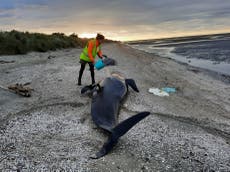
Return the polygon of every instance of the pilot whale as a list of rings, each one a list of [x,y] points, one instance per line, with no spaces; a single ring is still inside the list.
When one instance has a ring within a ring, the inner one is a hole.
[[[81,93],[82,95],[89,91],[92,96],[91,107],[91,113],[92,119],[97,126],[105,130],[109,133],[109,137],[100,150],[100,151],[95,154],[95,156],[91,157],[96,159],[102,157],[108,153],[114,146],[118,141],[118,139],[131,129],[133,126],[146,117],[151,113],[149,112],[141,112],[125,120],[118,124],[118,117],[119,111],[122,101],[126,96],[130,86],[134,91],[139,92],[135,82],[133,79],[126,79],[119,74],[114,73],[110,75],[112,76],[106,78],[98,84],[86,86],[82,88]]]

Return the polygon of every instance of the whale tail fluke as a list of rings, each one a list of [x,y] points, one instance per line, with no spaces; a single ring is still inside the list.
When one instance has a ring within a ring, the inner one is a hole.
[[[125,120],[120,123],[113,129],[111,134],[109,138],[105,143],[101,149],[96,155],[95,157],[90,157],[93,158],[97,159],[101,157],[102,157],[108,153],[115,145],[118,141],[118,139],[130,130],[133,126],[146,117],[151,113],[149,112],[141,112]]]
[[[132,128],[133,126],[146,117],[151,113],[149,112],[141,112],[125,120],[120,123],[113,129],[112,134],[116,136],[118,138],[122,136]]]

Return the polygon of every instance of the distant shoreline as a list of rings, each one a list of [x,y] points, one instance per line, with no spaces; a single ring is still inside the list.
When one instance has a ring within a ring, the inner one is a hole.
[[[230,37],[230,33],[218,33],[220,34],[215,34],[199,35],[189,36],[173,37],[165,38],[149,39],[138,40],[128,41],[122,41],[125,43],[130,44],[134,44],[139,43],[139,44],[143,43],[143,44],[145,43],[161,41],[179,41],[194,40],[206,39],[207,37],[214,36],[212,37],[217,36],[226,36]]]

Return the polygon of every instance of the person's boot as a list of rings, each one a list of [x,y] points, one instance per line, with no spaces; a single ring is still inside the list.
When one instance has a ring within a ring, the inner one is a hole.
[[[78,81],[77,85],[81,86],[79,85],[81,85],[81,81],[82,77],[85,67],[85,63],[81,63],[81,67],[79,73]]]
[[[82,69],[79,73],[78,81],[77,85],[81,86],[79,85],[81,85],[81,80],[83,72]]]
[[[76,84],[80,86],[81,84],[81,79],[78,79],[78,84]]]

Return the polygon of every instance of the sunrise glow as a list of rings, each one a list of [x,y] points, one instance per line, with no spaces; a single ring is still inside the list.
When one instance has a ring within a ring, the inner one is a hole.
[[[95,38],[96,37],[96,33],[82,33],[78,35],[80,38]]]

